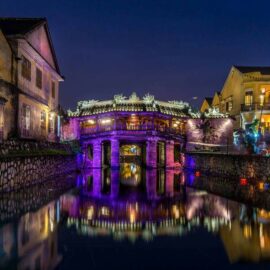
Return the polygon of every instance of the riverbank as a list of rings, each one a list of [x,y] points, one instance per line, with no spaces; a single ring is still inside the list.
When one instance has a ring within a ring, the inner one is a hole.
[[[77,155],[72,149],[70,145],[66,144],[44,142],[26,141],[8,141],[0,145],[0,193],[15,191],[32,186],[33,185],[42,183],[53,177],[76,171],[78,169],[77,160]]]
[[[270,180],[270,158],[262,156],[254,155],[232,155],[212,153],[186,153],[184,160],[184,168],[190,170],[199,170],[203,174],[226,177],[231,178],[244,178],[267,182],[266,181]]]

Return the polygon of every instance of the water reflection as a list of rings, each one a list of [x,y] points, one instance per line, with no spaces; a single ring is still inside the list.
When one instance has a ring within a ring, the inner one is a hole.
[[[73,253],[80,246],[84,239],[88,239],[85,245],[91,245],[95,238],[99,243],[103,243],[104,239],[113,239],[114,245],[127,241],[131,245],[146,248],[153,243],[160,246],[164,237],[169,242],[178,238],[177,247],[181,246],[182,241],[187,238],[190,246],[196,250],[199,243],[206,243],[219,239],[217,249],[219,253],[227,252],[227,262],[234,263],[243,261],[252,262],[258,262],[270,259],[270,212],[259,208],[254,208],[247,204],[241,203],[208,193],[202,189],[206,189],[220,193],[222,185],[225,196],[230,191],[237,195],[242,194],[250,194],[249,187],[236,186],[234,182],[227,182],[224,189],[224,180],[219,181],[193,173],[182,173],[181,171],[147,170],[127,164],[119,170],[92,170],[76,177],[76,188],[52,201],[29,211],[29,205],[25,204],[24,214],[10,222],[10,215],[6,220],[1,217],[2,223],[0,227],[0,269],[53,269],[72,259],[65,255],[66,245]],[[10,202],[0,199],[0,209],[10,208]],[[117,253],[111,264],[124,259]],[[155,255],[153,249],[148,249],[149,258]],[[78,253],[73,259],[80,260],[82,255]],[[198,267],[205,259],[198,257]],[[185,259],[179,251],[178,259]],[[22,211],[23,196],[19,210]],[[14,214],[19,204],[15,204]],[[72,241],[65,240],[73,236]],[[74,269],[71,265],[66,269]],[[33,191],[27,190],[34,196]],[[194,189],[196,186],[202,190]]]
[[[35,212],[30,212],[24,215],[17,221],[3,225],[0,229],[0,268],[5,267],[8,269],[54,269],[60,262],[62,257],[58,252],[57,225],[60,220],[60,201],[56,200],[44,206]]]

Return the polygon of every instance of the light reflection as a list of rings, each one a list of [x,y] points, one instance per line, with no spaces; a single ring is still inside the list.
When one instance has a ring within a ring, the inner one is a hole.
[[[111,237],[116,241],[126,239],[135,244],[138,240],[151,241],[160,237],[180,237],[195,233],[202,229],[220,237],[230,262],[247,261],[253,261],[270,260],[270,211],[255,208],[226,199],[222,197],[188,187],[190,176],[195,174],[184,174],[178,171],[165,171],[151,170],[143,171],[137,164],[128,164],[121,168],[122,172],[118,170],[108,170],[106,173],[100,170],[86,172],[82,177],[80,192],[69,192],[63,195],[57,200],[45,205],[36,211],[28,212],[22,216],[17,223],[8,223],[0,226],[0,238],[2,245],[0,249],[0,254],[4,254],[0,259],[0,269],[3,258],[8,262],[17,254],[20,264],[18,269],[26,269],[37,257],[36,251],[39,247],[42,250],[40,260],[41,269],[52,269],[53,265],[57,266],[61,259],[57,249],[57,232],[59,228],[59,223],[68,230],[75,230],[77,234],[87,237]],[[138,173],[141,187],[135,186],[131,189],[122,183],[122,177],[126,175],[128,179]],[[205,182],[202,175],[192,181],[192,185],[202,185],[207,184],[218,192],[218,186],[213,184],[209,177]],[[48,253],[43,246],[48,245],[48,241],[53,243],[52,257],[48,258]],[[102,192],[104,182],[110,186],[109,192]],[[249,191],[239,185],[239,190]],[[122,193],[124,189],[130,192]],[[259,190],[260,194],[264,191]]]

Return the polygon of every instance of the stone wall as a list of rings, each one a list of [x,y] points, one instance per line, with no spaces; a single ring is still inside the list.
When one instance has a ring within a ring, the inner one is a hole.
[[[262,156],[240,155],[213,154],[209,153],[187,153],[184,159],[184,167],[187,169],[196,170],[200,170],[202,173],[220,176],[236,178],[242,177],[252,179],[261,180],[265,181],[270,179],[270,158]]]
[[[75,155],[66,156],[60,155],[50,155],[48,156],[14,157],[0,157],[0,192],[7,192],[19,190],[19,189],[28,187],[34,184],[42,183],[51,177],[74,171],[77,169],[77,163]]]
[[[76,187],[77,179],[80,175],[76,173],[68,173],[70,174],[61,175],[56,177],[52,177],[46,181],[43,182],[37,185],[34,185],[28,188],[17,191],[5,193],[2,193],[0,197],[0,223],[5,223],[20,217],[21,216],[30,211],[34,212],[43,206],[50,202],[59,198],[64,192]]]
[[[0,193],[5,192],[16,191],[22,188],[28,187],[32,185],[44,182],[53,176],[56,176],[77,170],[80,166],[79,154],[72,149],[71,145],[47,142],[40,142],[28,140],[27,141],[9,140],[0,144]]]

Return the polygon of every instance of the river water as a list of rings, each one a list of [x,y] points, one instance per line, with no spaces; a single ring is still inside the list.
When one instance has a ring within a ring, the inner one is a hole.
[[[72,174],[57,178],[40,185],[14,193],[3,195],[0,200],[0,269],[123,269],[265,269],[270,267],[270,214],[265,203],[268,197],[268,186],[248,183],[242,180],[232,180],[201,176],[200,172],[188,172],[156,170],[145,170],[134,164],[123,164],[120,170],[91,170],[78,175]]]

